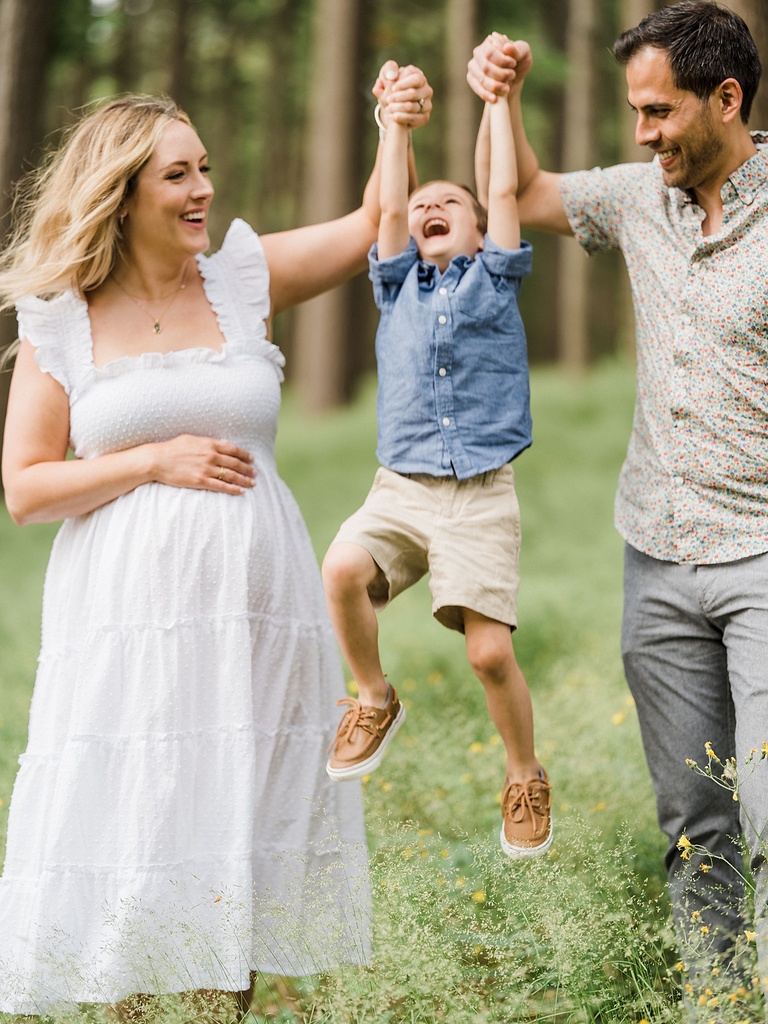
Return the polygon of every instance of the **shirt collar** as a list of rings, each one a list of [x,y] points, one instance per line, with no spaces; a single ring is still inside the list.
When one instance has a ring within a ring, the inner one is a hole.
[[[752,132],[752,137],[759,151],[751,157],[735,170],[728,180],[744,204],[751,205],[759,191],[765,187],[768,180],[768,134],[761,132]]]
[[[452,259],[445,271],[441,275],[436,264],[419,259],[417,273],[419,285],[426,288],[433,287],[439,279],[443,279],[453,276],[451,271],[455,268],[459,278],[475,260],[461,254]]]

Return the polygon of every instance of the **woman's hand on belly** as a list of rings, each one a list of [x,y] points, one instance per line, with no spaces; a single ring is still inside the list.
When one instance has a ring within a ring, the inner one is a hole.
[[[205,436],[181,435],[168,441],[150,443],[88,459],[67,460],[69,432],[69,399],[62,385],[37,366],[32,345],[25,339],[19,348],[11,386],[3,450],[2,468],[7,509],[16,524],[47,522],[84,515],[145,483],[158,482],[172,486],[211,490],[236,495],[253,486],[255,474],[250,453],[227,441]]]
[[[253,486],[255,474],[250,453],[230,442],[210,437],[185,434],[168,441],[152,443],[145,446],[152,463],[150,477],[152,481],[176,487],[210,490],[236,495]]]

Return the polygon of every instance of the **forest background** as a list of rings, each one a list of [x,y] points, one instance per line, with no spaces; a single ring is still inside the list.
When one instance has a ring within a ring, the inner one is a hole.
[[[421,585],[403,596],[381,620],[387,663],[409,704],[407,734],[366,789],[366,809],[375,869],[376,970],[332,978],[291,993],[265,987],[253,1005],[254,1020],[321,1024],[435,1024],[509,1024],[512,1020],[578,1024],[680,1024],[681,967],[670,928],[661,863],[664,843],[654,821],[652,795],[619,656],[621,541],[611,527],[611,497],[628,436],[632,411],[633,322],[625,273],[619,256],[587,260],[574,240],[528,235],[535,247],[534,270],[521,295],[532,363],[536,446],[516,471],[525,521],[523,624],[515,647],[534,691],[542,755],[557,785],[557,852],[530,871],[512,872],[497,848],[500,749],[455,637],[429,620],[429,595]],[[377,144],[370,87],[384,59],[422,65],[436,92],[432,122],[414,138],[420,176],[472,181],[472,147],[481,108],[464,81],[472,45],[492,29],[531,41],[536,62],[525,95],[527,127],[545,167],[566,170],[648,158],[635,144],[623,73],[610,57],[613,38],[660,4],[652,0],[0,0],[0,239],[7,235],[12,183],[51,147],[85,104],[126,90],[170,94],[188,110],[209,150],[217,192],[211,233],[216,247],[234,215],[265,232],[342,214],[358,202]],[[349,285],[279,318],[275,338],[287,354],[289,385],[279,438],[280,468],[306,514],[319,556],[342,518],[362,500],[373,470],[375,419],[371,380],[376,314],[364,274]],[[26,731],[44,566],[55,526],[16,530],[4,513],[0,518],[0,861],[11,785]],[[760,998],[738,990],[707,993],[702,1021],[765,1021]],[[746,19],[768,64],[767,0],[727,0]],[[753,110],[752,127],[768,129],[768,90],[764,83]],[[0,345],[15,338],[15,318],[0,318]],[[345,404],[359,400],[307,427],[306,414]],[[170,1006],[167,1021],[190,1021]],[[9,375],[0,373],[0,408]],[[442,743],[432,742],[437,721]]]
[[[421,65],[435,89],[435,108],[431,124],[415,137],[421,180],[437,176],[472,183],[472,148],[482,106],[465,83],[466,64],[474,44],[492,29],[531,41],[536,62],[524,97],[528,128],[544,167],[566,170],[647,158],[635,144],[623,73],[615,65],[609,49],[617,34],[663,3],[658,0],[0,0],[0,230],[6,238],[13,183],[38,160],[89,102],[127,91],[169,94],[188,110],[210,152],[217,195],[212,214],[212,237],[216,246],[233,216],[241,216],[265,232],[340,215],[357,204],[376,149],[371,86],[384,59]],[[522,303],[532,363],[557,361],[576,372],[604,354],[633,354],[633,321],[623,262],[617,255],[587,261],[574,240],[534,236],[535,272],[523,290]],[[365,276],[280,318],[275,338],[287,353],[289,371],[305,411],[318,411],[350,401],[372,364],[376,316]],[[751,27],[762,53],[768,52],[768,4],[763,0],[728,0]],[[754,109],[753,125],[768,128],[768,85],[763,85]],[[15,318],[7,314],[0,322],[0,346],[15,336]],[[0,415],[8,375],[0,382]]]

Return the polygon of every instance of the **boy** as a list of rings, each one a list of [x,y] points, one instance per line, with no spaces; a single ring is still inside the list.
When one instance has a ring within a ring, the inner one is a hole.
[[[441,623],[464,633],[470,664],[485,688],[487,707],[507,750],[507,774],[502,800],[501,847],[510,858],[543,855],[552,843],[550,784],[534,755],[531,697],[514,655],[510,632],[516,627],[519,542],[519,513],[510,461],[530,445],[529,387],[524,333],[516,302],[522,277],[530,271],[531,247],[520,240],[514,143],[507,103],[489,103],[491,145],[488,217],[468,189],[445,181],[433,181],[408,194],[408,127],[391,121],[383,132],[379,241],[370,254],[370,274],[381,319],[376,342],[379,375],[377,456],[382,464],[364,506],[342,525],[323,562],[323,576],[330,615],[342,650],[358,685],[359,698],[341,701],[349,706],[340,723],[326,768],[331,778],[341,781],[360,777],[377,767],[406,712],[383,673],[378,650],[377,610],[429,571],[434,614]]]

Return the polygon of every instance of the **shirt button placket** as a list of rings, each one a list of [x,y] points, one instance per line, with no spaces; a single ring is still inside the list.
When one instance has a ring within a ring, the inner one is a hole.
[[[448,428],[452,426],[452,391],[448,375],[448,371],[445,365],[439,365],[437,375],[443,382],[441,386],[437,388],[437,414],[439,421],[443,428]],[[445,353],[450,354],[450,347],[451,343],[450,328],[446,331],[440,330],[448,325],[449,317],[445,312],[439,312],[437,316],[437,339],[438,349],[437,353],[439,364],[445,363]],[[438,295],[445,299],[448,294],[447,288],[442,284],[438,289]],[[439,304],[444,310],[447,306],[447,302]],[[450,442],[447,443],[450,451]]]

